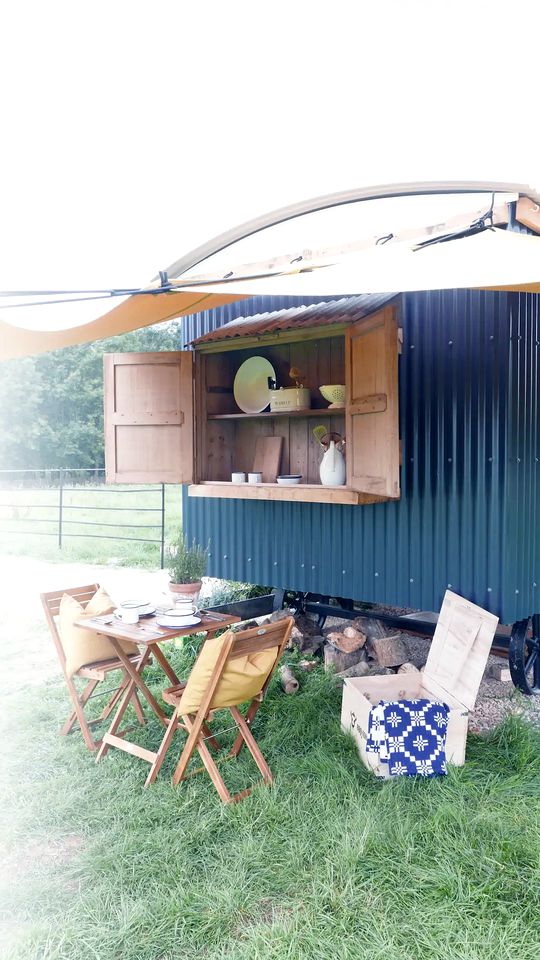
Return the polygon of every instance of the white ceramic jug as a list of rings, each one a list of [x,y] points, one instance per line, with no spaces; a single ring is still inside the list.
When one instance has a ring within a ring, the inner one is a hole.
[[[346,478],[346,469],[344,455],[335,447],[335,441],[331,440],[320,465],[320,473],[321,485],[330,486],[344,485]]]

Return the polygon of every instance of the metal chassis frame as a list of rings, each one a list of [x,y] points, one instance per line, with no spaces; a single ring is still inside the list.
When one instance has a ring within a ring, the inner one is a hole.
[[[282,608],[286,601],[300,612],[316,615],[319,628],[323,629],[327,617],[332,616],[352,620],[360,616],[377,619],[390,627],[429,637],[434,635],[436,622],[419,617],[392,615],[374,605],[346,598],[275,588],[272,594],[243,601],[219,605],[212,608],[217,611],[234,614],[246,619],[267,615]],[[513,684],[526,695],[540,695],[540,614],[535,614],[510,626],[499,623],[491,650],[493,654],[508,659]],[[529,682],[527,674],[534,667],[533,682]]]

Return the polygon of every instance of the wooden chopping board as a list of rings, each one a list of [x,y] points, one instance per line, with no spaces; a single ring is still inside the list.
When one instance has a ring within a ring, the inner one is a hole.
[[[267,483],[271,483],[275,482],[279,472],[283,443],[283,436],[272,436],[270,437],[261,437],[256,440],[255,451],[253,463],[253,472],[262,472],[262,482]]]

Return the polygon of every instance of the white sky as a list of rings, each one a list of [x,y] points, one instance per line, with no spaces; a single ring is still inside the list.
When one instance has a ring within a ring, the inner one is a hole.
[[[36,3],[5,3],[0,14],[0,65],[2,136],[0,148],[0,289],[141,285],[192,248],[236,224],[286,204],[333,191],[372,184],[425,179],[492,179],[540,184],[537,47],[540,23],[538,2],[432,2],[390,2],[275,0],[271,3],[105,0]],[[90,306],[92,317],[105,311],[105,307]]]

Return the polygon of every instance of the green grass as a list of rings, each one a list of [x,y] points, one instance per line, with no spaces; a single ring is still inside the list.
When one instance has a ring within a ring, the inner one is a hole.
[[[287,698],[275,682],[256,722],[255,734],[276,776],[274,788],[261,788],[238,806],[224,807],[204,774],[173,790],[169,779],[181,737],[154,787],[142,789],[147,767],[141,760],[113,751],[97,766],[77,735],[61,740],[55,732],[67,709],[64,690],[58,681],[14,695],[6,704],[3,738],[5,881],[2,896],[6,934],[12,938],[3,955],[16,960],[181,960],[453,960],[536,960],[540,933],[540,734],[515,717],[487,739],[470,737],[467,764],[443,779],[378,782],[361,766],[352,743],[339,729],[340,693],[331,679],[318,670],[302,677],[300,694]],[[255,773],[249,756],[224,766],[224,776],[231,789],[241,789]],[[175,648],[171,658],[179,672],[188,669],[196,645]],[[153,721],[137,732],[138,742],[156,748],[161,730]],[[153,668],[152,681],[163,686],[161,675]]]
[[[137,543],[134,538],[159,540],[161,535],[161,486],[150,487],[141,492],[128,486],[85,485],[63,493],[63,541],[61,550],[58,545],[59,489],[0,489],[0,553],[26,555],[39,559],[62,562],[114,563],[119,566],[159,567],[160,543]],[[181,524],[181,487],[174,485],[165,485],[166,539],[176,535]],[[119,524],[131,524],[130,529],[122,529]],[[133,540],[115,539],[119,535]],[[97,535],[108,537],[102,541]],[[97,523],[88,527],[88,522]]]

